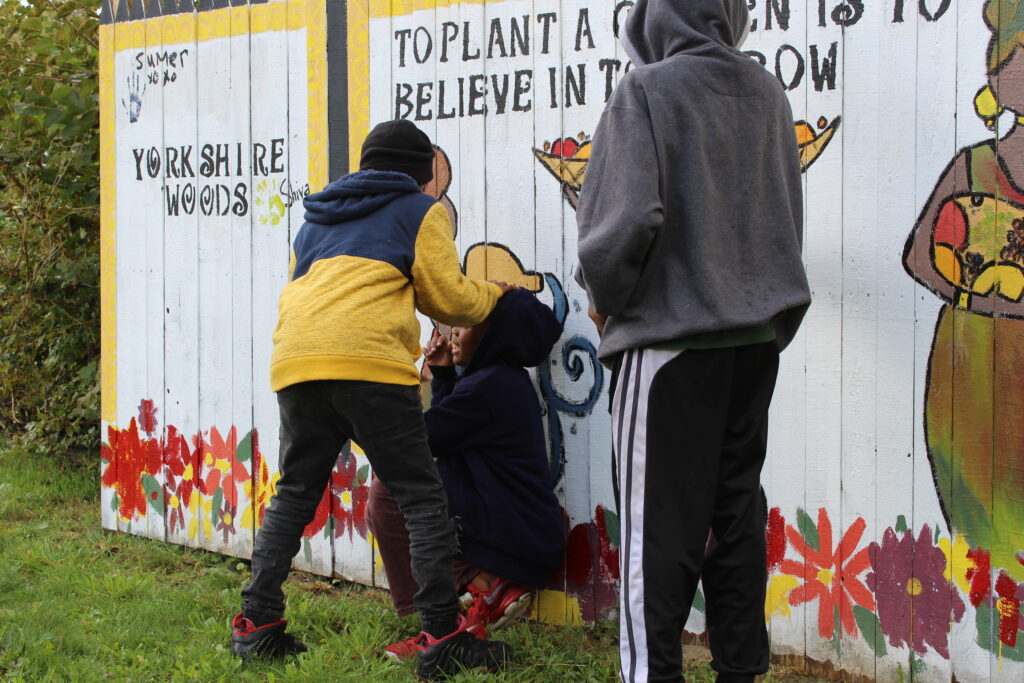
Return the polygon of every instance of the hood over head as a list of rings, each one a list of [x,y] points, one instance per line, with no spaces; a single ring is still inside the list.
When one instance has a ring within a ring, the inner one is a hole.
[[[528,290],[516,289],[504,294],[487,320],[487,328],[462,376],[484,367],[501,364],[517,367],[533,367],[539,365],[547,358],[563,330],[553,311]]]
[[[411,177],[403,173],[386,171],[364,170],[344,176],[326,187],[320,192],[309,195],[304,199],[305,221],[325,225],[334,225],[366,216],[380,209],[402,195],[421,192],[421,186]]]
[[[690,51],[716,43],[732,48],[739,48],[749,31],[749,14],[745,0],[637,0],[620,31],[620,39],[630,59],[637,65],[653,64],[679,53]]]

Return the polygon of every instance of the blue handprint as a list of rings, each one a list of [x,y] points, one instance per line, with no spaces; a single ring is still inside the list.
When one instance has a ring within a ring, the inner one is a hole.
[[[145,92],[146,87],[146,83],[137,71],[126,79],[129,91],[128,101],[122,98],[121,103],[129,117],[129,122],[134,123],[138,121],[140,115],[142,104],[142,98]]]

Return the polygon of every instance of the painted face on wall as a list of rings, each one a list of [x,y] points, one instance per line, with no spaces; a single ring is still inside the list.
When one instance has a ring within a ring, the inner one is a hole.
[[[989,76],[989,85],[996,94],[999,102],[1002,106],[1018,114],[1024,114],[1024,47],[1018,46],[1009,59],[996,73]]]
[[[478,325],[470,327],[454,327],[452,331],[453,353],[453,362],[457,365],[464,366],[468,365],[472,356],[475,352],[486,329],[486,324],[482,323]]]

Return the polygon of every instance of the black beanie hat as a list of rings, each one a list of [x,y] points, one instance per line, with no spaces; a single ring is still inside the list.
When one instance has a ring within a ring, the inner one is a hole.
[[[369,134],[363,143],[360,162],[360,170],[398,171],[409,175],[420,185],[425,185],[433,178],[434,150],[429,137],[408,120],[395,120],[378,124]]]

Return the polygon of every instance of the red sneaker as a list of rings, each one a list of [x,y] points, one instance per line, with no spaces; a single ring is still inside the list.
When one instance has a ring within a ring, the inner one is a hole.
[[[281,659],[307,651],[306,646],[292,635],[286,632],[287,620],[280,620],[257,627],[251,620],[239,613],[232,622],[232,652],[243,658],[263,657],[273,659]]]
[[[413,638],[398,642],[386,647],[384,652],[386,656],[399,661],[415,659],[421,652],[428,650],[428,642],[429,634],[422,632]]]
[[[484,638],[488,629],[495,630],[502,628],[514,620],[528,612],[532,602],[533,593],[529,587],[500,578],[487,592],[481,590],[471,584],[468,589],[474,599],[466,614],[466,629],[479,637]]]

